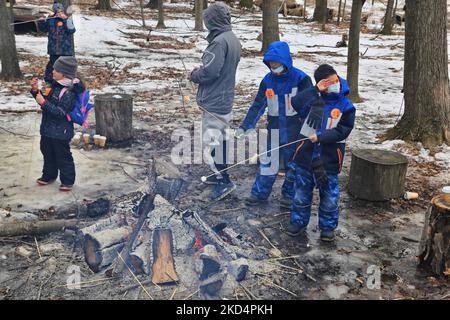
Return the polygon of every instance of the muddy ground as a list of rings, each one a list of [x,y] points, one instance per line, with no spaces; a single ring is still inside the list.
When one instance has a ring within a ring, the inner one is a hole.
[[[280,190],[282,178],[278,179],[268,205],[263,207],[247,208],[243,201],[248,194],[256,171],[256,166],[241,166],[230,172],[238,187],[234,193],[219,203],[208,203],[207,198],[209,188],[198,182],[208,169],[205,165],[192,165],[180,166],[180,171],[188,176],[189,188],[176,202],[178,209],[196,209],[211,226],[224,222],[257,248],[266,253],[264,260],[272,257],[266,252],[272,247],[259,233],[260,229],[282,253],[284,257],[297,256],[294,258],[272,261],[285,266],[267,270],[274,284],[261,280],[266,274],[259,269],[250,271],[242,285],[247,289],[237,288],[223,297],[229,299],[249,299],[246,289],[259,299],[439,299],[448,296],[448,281],[434,277],[418,267],[415,255],[429,196],[416,202],[399,200],[383,203],[374,203],[353,199],[346,191],[350,155],[347,156],[341,179],[341,217],[335,244],[320,243],[316,216],[317,206],[313,206],[313,215],[306,237],[292,238],[283,233],[283,227],[288,221],[288,212],[279,207]],[[139,288],[122,291],[135,282],[128,274],[123,278],[106,280],[104,275],[95,274],[86,266],[81,246],[71,235],[55,234],[35,238],[39,244],[60,243],[64,248],[40,259],[36,251],[27,259],[15,253],[17,247],[24,244],[35,249],[34,237],[2,238],[0,250],[0,298],[5,299],[149,299]],[[88,178],[99,190],[93,194],[83,193],[84,183],[79,182],[71,195],[65,195],[57,192],[56,186],[41,188],[29,184],[19,202],[8,202],[9,193],[14,200],[13,188],[2,189],[3,203],[13,211],[32,206],[30,194],[37,198],[50,197],[54,205],[40,210],[26,210],[39,215],[41,219],[62,218],[76,213],[83,200],[94,200],[103,195],[115,200],[128,197],[121,183],[130,191],[145,179],[145,170],[135,164],[156,153],[164,155],[170,153],[171,143],[164,132],[136,131],[136,141],[130,149],[85,151],[90,158],[103,158],[102,154],[113,154],[110,164],[103,163],[97,167],[85,157],[78,157],[77,161],[92,165],[91,173],[85,164],[79,169],[80,175],[88,176],[97,170],[98,175],[115,167],[113,160],[121,161],[122,168],[108,173],[108,179],[95,183],[94,175]],[[193,271],[195,258],[179,261],[176,270],[187,280],[179,285],[162,286],[146,285],[147,289],[155,299],[169,299],[177,288],[173,299],[197,299],[198,295],[190,296],[199,288],[192,278],[197,276]],[[67,289],[68,269],[72,265],[79,266],[82,273],[82,288],[74,290]],[[413,166],[409,168],[407,186],[426,183],[430,179]],[[381,287],[377,290],[370,286],[371,265],[381,270]],[[80,216],[80,225],[88,225],[95,220]],[[140,275],[141,282],[147,278]],[[93,189],[86,184],[86,190]],[[110,178],[113,173],[117,178]]]

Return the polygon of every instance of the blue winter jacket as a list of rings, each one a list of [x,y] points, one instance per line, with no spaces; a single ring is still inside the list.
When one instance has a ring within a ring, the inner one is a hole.
[[[327,174],[337,174],[341,172],[345,150],[345,140],[351,132],[354,126],[356,110],[352,103],[347,97],[349,93],[349,88],[346,80],[339,77],[341,85],[341,90],[339,94],[334,94],[320,93],[316,86],[307,89],[297,94],[292,100],[292,105],[302,118],[306,118],[310,110],[311,104],[318,99],[323,99],[325,103],[323,120],[321,128],[316,131],[318,138],[318,143],[313,143],[309,140],[301,141],[298,145],[294,157],[295,162],[300,166],[307,169],[311,169],[311,163],[313,158],[320,156]],[[304,137],[300,135],[300,138]]]
[[[39,22],[39,29],[44,32],[48,32],[48,44],[47,51],[49,55],[70,56],[74,56],[74,49],[72,43],[72,34],[76,31],[71,18],[66,19],[58,18],[51,18],[44,21]]]
[[[268,129],[275,129],[279,129],[280,145],[297,140],[301,126],[302,121],[301,117],[291,105],[291,98],[301,91],[313,86],[310,77],[300,70],[294,67],[290,53],[289,45],[285,42],[277,41],[270,45],[264,57],[264,63],[270,68],[268,62],[271,61],[283,64],[287,69],[287,73],[279,75],[274,74],[270,71],[261,81],[257,95],[244,120],[240,127],[245,130],[255,128],[256,124],[265,111],[267,106],[268,112]],[[269,140],[270,138],[270,130],[269,131]]]

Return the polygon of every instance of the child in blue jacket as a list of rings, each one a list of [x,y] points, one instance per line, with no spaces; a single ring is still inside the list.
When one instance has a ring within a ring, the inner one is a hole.
[[[306,122],[312,124],[318,121],[320,127],[315,132],[308,135],[309,139],[299,142],[294,155],[295,167],[295,194],[291,213],[290,224],[286,229],[287,233],[292,236],[298,235],[305,230],[310,220],[313,191],[314,187],[318,186],[320,198],[319,214],[319,227],[321,231],[320,239],[324,241],[334,241],[334,231],[338,225],[339,211],[339,187],[338,174],[341,172],[345,150],[345,140],[349,135],[354,127],[355,115],[356,110],[352,103],[347,97],[349,90],[346,80],[338,76],[336,71],[329,65],[325,64],[318,67],[314,75],[317,85],[300,92],[292,99],[292,107],[303,117],[307,117]]]
[[[262,80],[257,95],[244,120],[236,134],[240,138],[247,130],[255,128],[257,122],[268,108],[268,127],[267,150],[272,149],[297,140],[301,125],[301,117],[291,105],[291,97],[308,88],[313,87],[310,77],[300,70],[294,67],[288,43],[280,41],[271,43],[262,61],[269,67],[270,71]],[[268,153],[270,161],[260,161],[260,168],[252,188],[250,197],[246,199],[246,204],[252,206],[267,201],[276,178],[279,167],[279,159],[275,156],[281,153],[285,162],[286,174],[282,189],[281,205],[290,209],[294,193],[294,173],[291,161],[295,150],[295,143],[289,146],[282,147],[279,151]]]
[[[53,80],[52,72],[55,61],[61,56],[74,56],[74,51],[72,39],[75,29],[72,18],[65,15],[64,12],[64,7],[62,4],[55,2],[52,8],[52,13],[43,21],[39,21],[38,25],[41,32],[48,32],[48,42],[47,51],[49,55],[49,61],[46,67],[44,79],[50,86]]]

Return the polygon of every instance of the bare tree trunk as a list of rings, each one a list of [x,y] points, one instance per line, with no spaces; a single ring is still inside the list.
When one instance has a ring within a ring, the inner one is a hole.
[[[306,22],[307,16],[306,10],[307,8],[307,0],[304,0],[303,9],[303,17],[305,22]]]
[[[338,12],[337,19],[337,26],[341,25],[340,24],[341,12],[342,4],[342,0],[339,0]]]
[[[347,78],[350,89],[350,93],[349,98],[354,102],[361,102],[361,99],[359,95],[358,85],[359,73],[359,55],[360,33],[361,19],[362,7],[365,0],[353,0],[349,35],[348,53],[347,66],[348,66],[347,73]]]
[[[394,20],[393,14],[394,10],[394,0],[388,0],[387,7],[384,19],[383,27],[381,31],[381,34],[386,35],[391,35],[392,33],[393,26]]]
[[[341,14],[342,18],[342,22],[346,21],[345,20],[346,6],[346,4],[347,0],[344,0],[343,10],[342,11],[342,16]]]
[[[204,30],[203,25],[203,19],[202,15],[203,11],[203,3],[207,1],[205,0],[195,0],[195,25],[194,30],[197,31],[202,31]]]
[[[141,16],[143,27],[146,27],[144,12],[143,0],[139,0],[139,1]]]
[[[427,148],[441,144],[445,141],[450,144],[450,115],[448,69],[447,34],[447,0],[423,1],[407,0],[405,16],[405,44],[404,77],[405,112],[398,124],[385,135],[385,139],[402,139],[408,141],[420,141]]]
[[[325,28],[328,18],[328,12],[327,5],[325,5],[323,9],[324,10],[322,18],[322,25],[321,29],[322,31],[326,31],[326,28]]]
[[[242,8],[252,9],[253,7],[253,0],[240,0],[239,3],[239,7]]]
[[[158,0],[150,0],[148,4],[147,3],[146,7],[152,9],[157,9],[158,7]]]
[[[158,29],[162,29],[166,28],[165,24],[164,23],[164,13],[163,0],[158,0],[158,22],[156,28]]]
[[[263,0],[263,44],[261,50],[264,54],[270,44],[275,41],[279,41],[279,36],[278,13],[278,8],[279,10],[278,3],[275,1],[267,0]]]
[[[7,8],[5,0],[0,0],[0,57],[2,69],[1,68],[0,79],[7,81],[13,81],[18,79],[22,77],[22,74],[20,70],[16,46],[14,31],[12,24],[11,26],[12,20],[11,11]]]
[[[327,17],[327,0],[316,0],[316,4],[313,16],[313,21],[316,21],[322,23],[325,18],[326,21]]]
[[[96,8],[100,10],[112,10],[110,3],[110,1],[108,0],[98,0],[98,3]]]

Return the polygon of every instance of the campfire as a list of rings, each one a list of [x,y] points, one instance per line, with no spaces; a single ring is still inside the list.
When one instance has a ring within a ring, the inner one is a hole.
[[[139,191],[130,198],[115,204],[111,209],[110,216],[98,220],[93,224],[79,230],[79,237],[83,245],[85,260],[90,269],[97,273],[104,273],[109,276],[123,276],[127,270],[135,276],[140,275],[147,277],[156,285],[174,284],[180,281],[179,273],[184,271],[186,262],[194,260],[192,267],[196,271],[200,297],[204,299],[218,298],[226,281],[241,281],[245,278],[248,268],[247,258],[251,257],[250,251],[238,246],[240,236],[224,223],[211,227],[202,219],[198,212],[178,210],[170,203],[174,198],[166,187],[161,188],[161,182],[170,186],[180,186],[179,181],[173,184],[174,177],[161,179],[153,165],[149,178],[149,192]],[[165,189],[166,199],[155,191]],[[177,261],[184,261],[182,267],[177,267]]]

